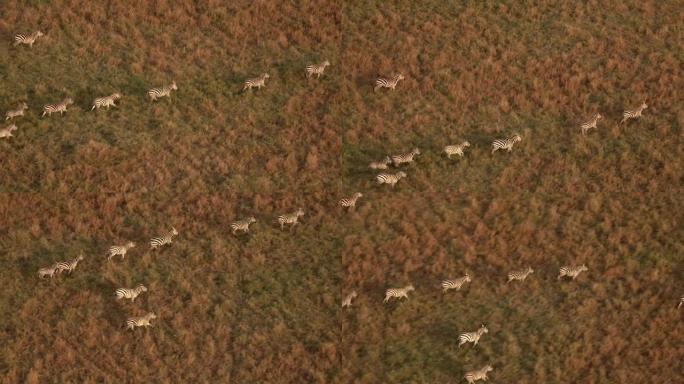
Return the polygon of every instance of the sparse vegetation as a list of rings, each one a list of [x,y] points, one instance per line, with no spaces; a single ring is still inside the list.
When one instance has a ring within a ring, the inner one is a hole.
[[[528,383],[668,383],[682,378],[682,310],[677,310],[684,274],[682,174],[683,70],[681,3],[673,1],[579,2],[377,2],[113,2],[8,0],[0,3],[0,75],[0,110],[3,114],[27,102],[28,109],[10,121],[18,127],[10,140],[0,140],[0,257],[3,262],[0,302],[0,376],[5,383],[233,382],[238,383],[459,383],[467,372],[492,364],[489,381]],[[368,164],[414,147],[422,154],[404,168],[409,176],[393,188],[378,184]],[[39,280],[38,270],[82,253],[86,256],[72,273]],[[457,348],[459,333],[485,323],[489,332],[476,347]],[[149,251],[148,241],[171,227],[179,229],[172,245]],[[373,92],[376,78],[401,73],[404,77],[394,91]],[[133,302],[115,299],[115,289],[143,284],[148,290]],[[90,111],[94,98],[119,92],[122,96],[109,111]],[[67,114],[39,118],[44,105],[72,98]],[[175,81],[179,87],[171,96],[151,103],[147,90]],[[511,152],[491,154],[492,139],[522,136]],[[305,206],[299,225],[281,231],[277,217]],[[386,288],[414,285],[409,298],[382,303]],[[574,279],[557,280],[559,266],[587,264],[588,270]],[[458,291],[443,292],[439,282],[467,274],[473,279]],[[126,318],[156,314],[151,326],[125,332]],[[106,262],[110,245],[139,243],[117,262]],[[506,284],[508,272],[532,266],[535,273],[522,284]],[[619,126],[623,111],[638,105],[648,99],[643,116]],[[241,93],[245,79],[269,73],[265,88]],[[359,191],[364,195],[352,212],[339,210],[339,199]],[[14,44],[15,33],[45,32],[32,47]],[[444,146],[469,141],[466,156],[447,160]],[[306,65],[330,61],[321,79],[307,80]],[[596,130],[581,136],[580,123],[599,112],[603,117]],[[250,232],[232,235],[232,221],[255,216]],[[352,307],[341,309],[342,298],[356,290]]]

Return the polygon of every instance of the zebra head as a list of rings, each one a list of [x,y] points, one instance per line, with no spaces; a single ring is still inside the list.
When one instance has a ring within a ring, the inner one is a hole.
[[[535,273],[534,272],[534,270],[530,267],[528,267],[527,272],[529,274]]]
[[[597,120],[597,121],[603,118],[603,116],[599,113],[598,112],[595,116],[595,120]]]
[[[405,288],[405,289],[408,293],[410,291],[414,291],[415,289],[413,285],[411,285],[413,284],[409,285],[406,287]]]
[[[20,111],[21,110],[25,110],[28,109],[28,106],[26,102],[22,102],[19,106]]]
[[[248,220],[249,223],[253,223],[257,222],[256,218],[252,216],[253,217],[249,217]]]
[[[177,236],[179,234],[177,230],[176,231],[175,227],[172,227],[171,232],[174,236]]]
[[[392,161],[390,156],[386,156],[383,161],[386,164],[390,164]]]
[[[84,255],[82,253],[75,259],[78,261],[82,261],[84,259]]]
[[[177,85],[175,81],[176,80],[172,81],[171,88],[173,90],[178,90],[178,89]]]
[[[358,192],[354,194],[355,198],[359,198],[363,196],[363,194],[359,192]]]
[[[146,316],[148,320],[156,319],[158,317],[152,312],[151,312],[146,315]]]
[[[357,293],[355,290],[350,293],[350,297],[353,298],[357,297]]]
[[[648,106],[645,101],[644,101],[640,107],[641,110],[647,109],[648,107]]]
[[[126,244],[126,248],[129,249],[135,247],[135,243],[130,241]]]
[[[463,147],[469,147],[470,145],[469,141],[464,141],[462,144]]]
[[[483,324],[482,324],[478,331],[481,333],[488,333],[488,331],[487,327]]]
[[[580,268],[579,270],[582,271],[588,271],[588,269],[584,263]]]
[[[395,175],[401,178],[403,178],[407,177],[407,175],[404,171],[400,171]]]
[[[263,73],[261,76],[264,80],[269,78],[271,76],[267,73]]]
[[[520,135],[518,134],[514,134],[512,138],[514,141],[515,142],[520,142],[522,139]]]
[[[297,217],[304,216],[304,214],[305,214],[303,209],[301,208],[300,208],[296,211],[296,215]]]
[[[12,124],[5,129],[9,132],[11,132],[18,129],[16,125],[17,124]]]
[[[488,366],[483,367],[483,369],[485,373],[489,372],[493,370],[493,367],[490,365],[486,365]]]
[[[415,148],[410,152],[414,155],[420,155],[421,153],[419,149],[417,148]]]
[[[114,99],[119,99],[123,96],[120,93],[116,92],[111,95],[111,97]]]
[[[145,285],[139,284],[141,285],[138,285],[137,289],[142,292],[147,292],[147,287],[143,286]]]
[[[35,34],[36,37],[40,37],[44,36],[44,33],[40,31],[37,31]]]
[[[329,61],[327,60],[326,60],[321,64],[325,67],[331,65]]]
[[[73,102],[72,98],[67,98],[64,100],[64,104],[68,105],[73,104]]]
[[[406,79],[405,78],[403,74],[400,73],[396,75],[396,77],[397,81],[402,80]]]
[[[471,278],[468,273],[465,273],[464,278],[464,282],[471,282]]]

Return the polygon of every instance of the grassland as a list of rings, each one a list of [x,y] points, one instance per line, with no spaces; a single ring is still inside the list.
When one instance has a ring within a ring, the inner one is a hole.
[[[6,383],[234,382],[238,383],[458,383],[465,371],[492,363],[491,382],[544,383],[676,383],[684,374],[683,311],[675,309],[683,290],[683,90],[682,5],[677,1],[533,2],[357,1],[344,5],[333,2],[205,1],[113,2],[8,0],[0,3],[0,112],[27,100],[30,109],[12,140],[0,142],[0,277],[3,284],[0,296],[0,375]],[[417,146],[423,153],[394,191],[376,186],[367,163]],[[72,276],[38,282],[36,269],[81,253],[87,257]],[[456,336],[485,322],[491,330],[476,348],[456,348]],[[146,241],[173,225],[181,232],[174,244],[157,253],[147,252]],[[150,290],[133,304],[113,301],[114,288],[144,283]],[[382,305],[384,288],[414,283],[416,290],[408,301]],[[123,332],[124,319],[151,311],[160,316],[151,329]],[[71,96],[76,104],[62,117],[39,118],[41,106]],[[124,95],[118,109],[90,113],[91,99],[116,91]],[[106,263],[106,248],[129,239],[139,244],[123,262]],[[474,281],[461,292],[440,293],[439,281],[468,271]],[[491,140],[517,132],[524,138],[512,153],[489,153]],[[399,72],[407,77],[394,92],[371,92],[374,78]],[[307,211],[300,227],[281,232],[273,219],[301,207]],[[179,92],[154,104],[145,99],[146,89],[176,80]],[[32,49],[11,46],[13,34],[39,29],[47,33]],[[556,281],[559,266],[586,263],[590,270],[573,282]],[[259,220],[247,236],[230,236],[229,222],[252,214]],[[266,71],[272,75],[265,89],[241,94],[242,80]],[[441,147],[468,139],[472,146],[464,159],[446,160]],[[606,116],[594,133],[580,137],[577,122],[598,111]],[[621,111],[648,100],[644,118],[618,127]],[[305,81],[303,67],[327,58],[332,64],[320,80]],[[537,271],[523,284],[504,285],[506,272],[531,265]],[[346,214],[335,206],[338,199],[357,191],[365,193],[354,213]],[[353,288],[360,294],[351,311],[340,310],[340,299]]]

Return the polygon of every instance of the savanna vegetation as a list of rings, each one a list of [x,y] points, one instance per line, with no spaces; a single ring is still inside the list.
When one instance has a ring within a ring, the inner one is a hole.
[[[682,4],[670,0],[561,2],[327,1],[7,1],[0,2],[0,113],[24,101],[30,106],[25,117],[17,118],[14,137],[0,142],[0,320],[0,375],[4,383],[217,383],[459,383],[466,371],[491,363],[490,383],[676,383],[683,377],[684,337],[679,297],[684,294],[682,96],[684,69]],[[408,176],[393,189],[377,185],[367,163],[420,147],[416,162],[402,167]],[[82,253],[86,256],[74,273],[40,281],[37,269]],[[133,303],[114,300],[114,289],[143,283],[149,290]],[[490,328],[477,345],[457,348],[457,336],[484,323]],[[75,102],[64,116],[39,117],[43,105],[69,97]],[[400,72],[407,78],[393,91],[372,91],[374,79]],[[474,280],[460,291],[443,294],[439,282],[468,272]],[[180,232],[172,244],[152,253],[147,241],[174,226]],[[518,133],[524,139],[510,152],[490,153],[492,140]],[[301,208],[307,213],[293,230],[280,231],[275,218]],[[93,99],[119,91],[123,96],[116,108],[90,112]],[[157,313],[151,328],[123,331],[126,317]],[[123,260],[106,261],[107,247],[131,240],[137,244]],[[382,303],[385,288],[415,285],[407,300]],[[575,280],[557,281],[559,266],[584,264],[590,269]],[[169,97],[150,103],[145,91],[175,81],[179,89]],[[464,158],[447,159],[441,148],[467,139],[472,144]],[[247,235],[231,235],[230,222],[253,215],[258,219]],[[46,32],[32,48],[12,45],[14,33]],[[645,102],[649,105],[642,118],[618,126],[622,111]],[[331,65],[320,79],[305,79],[304,66],[328,59]],[[606,117],[587,136],[579,135],[579,123],[598,111]],[[507,272],[531,266],[536,270],[524,283],[505,284]],[[265,88],[241,93],[244,79],[269,72]],[[336,205],[339,198],[363,192],[355,210],[347,214]],[[341,298],[354,289],[359,293],[351,309],[340,309]]]

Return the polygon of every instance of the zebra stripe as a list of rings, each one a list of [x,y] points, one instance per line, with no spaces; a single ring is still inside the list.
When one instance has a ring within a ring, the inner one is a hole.
[[[584,265],[580,265],[582,266],[564,266],[560,268],[558,279],[565,276],[570,277],[574,280],[579,274],[585,271],[588,271],[588,268]]]
[[[306,77],[309,78],[313,75],[315,74],[317,79],[322,75],[326,67],[330,65],[330,61],[326,60],[325,61],[319,64],[315,64],[309,65],[306,67]]]
[[[250,224],[255,223],[257,220],[253,217],[249,217],[249,218],[237,221],[234,222],[229,225],[232,230],[233,235],[235,235],[238,230],[242,231],[245,233],[249,232],[249,228]]]
[[[441,282],[441,285],[443,289],[443,293],[447,292],[450,289],[456,289],[458,292],[464,284],[467,283],[471,282],[471,278],[467,272],[464,276],[456,279],[449,280],[445,280]]]
[[[463,157],[465,148],[469,147],[470,145],[469,141],[465,141],[460,144],[454,145],[449,145],[444,147],[444,151],[447,155],[447,156],[450,160],[452,155],[458,155],[459,157]]]
[[[353,291],[345,297],[342,302],[342,308],[350,308],[352,305],[352,300],[357,297],[357,292],[355,291]]]
[[[293,228],[298,222],[299,217],[303,216],[304,212],[302,208],[299,208],[296,212],[287,214],[285,214],[278,216],[277,221],[280,225],[282,231],[283,230],[285,224],[290,224]]]
[[[407,176],[405,172],[401,171],[395,174],[391,174],[383,173],[376,176],[376,181],[377,179],[378,184],[387,184],[389,185],[393,188],[398,181]]]
[[[39,278],[43,279],[47,276],[51,278],[53,278],[54,274],[59,271],[58,270],[58,264],[56,263],[48,267],[42,268],[41,267],[38,271]]]
[[[388,302],[390,298],[397,298],[399,299],[403,297],[407,299],[408,299],[408,295],[407,294],[415,289],[413,285],[409,285],[403,288],[391,288],[386,290],[385,300],[384,298],[383,303],[384,303]]]
[[[112,259],[115,256],[120,255],[123,261],[128,250],[134,247],[135,247],[135,243],[131,242],[128,242],[127,244],[120,246],[111,246],[108,251],[109,255],[108,256],[108,261]]]
[[[383,170],[388,169],[388,165],[392,162],[391,158],[388,156],[381,161],[373,162],[369,163],[369,168],[372,169],[376,170],[378,169]]]
[[[162,87],[158,88],[153,88],[148,91],[147,94],[151,101],[155,101],[159,98],[166,97],[170,97],[172,91],[178,90],[177,84],[174,80],[170,85],[166,85]]]
[[[268,73],[263,73],[258,77],[247,79],[244,84],[243,91],[253,89],[251,88],[255,87],[258,89],[265,86],[265,81],[270,77]]]
[[[137,297],[143,292],[147,292],[147,288],[143,285],[139,285],[135,288],[120,288],[115,291],[115,295],[117,300],[123,299],[123,298],[132,300],[130,301],[134,302]]]
[[[4,120],[10,120],[16,117],[23,116],[24,116],[25,110],[29,108],[28,107],[27,103],[23,102],[16,108],[16,109],[8,111],[6,114],[6,119]]]
[[[487,373],[493,370],[493,368],[491,365],[487,365],[479,369],[467,372],[464,377],[468,384],[472,384],[476,381],[480,380],[487,381]]]
[[[150,312],[146,315],[141,317],[132,317],[127,319],[126,324],[126,329],[134,330],[135,327],[146,327],[151,326],[151,320],[158,318],[155,314]]]
[[[593,129],[597,129],[597,124],[600,119],[602,119],[602,115],[598,113],[597,113],[590,119],[584,122],[580,125],[581,133],[585,136],[589,130],[593,128]]]
[[[507,284],[515,280],[520,281],[524,281],[528,276],[530,274],[534,273],[534,270],[530,267],[529,267],[525,270],[521,270],[513,271],[508,274],[508,279]]]
[[[349,208],[349,210],[351,210],[356,207],[355,206],[356,203],[359,198],[363,196],[363,194],[359,192],[356,192],[352,197],[348,198],[343,198],[339,200],[339,204],[340,206]]]
[[[49,104],[44,106],[42,116],[40,117],[44,117],[46,114],[50,115],[53,113],[59,112],[61,116],[64,112],[67,112],[67,107],[72,104],[73,104],[73,100],[71,98],[67,98],[61,102],[57,104]]]
[[[155,237],[150,240],[151,249],[154,250],[164,245],[171,244],[174,236],[178,235],[178,232],[173,226],[169,232],[158,237]]]
[[[0,138],[8,138],[13,137],[13,136],[12,132],[18,129],[16,125],[14,124],[12,124],[0,130]]]
[[[68,271],[69,274],[71,274],[73,270],[77,267],[78,263],[84,259],[84,257],[82,254],[70,261],[57,263],[57,271],[59,272]]]
[[[37,31],[29,35],[21,34],[16,34],[14,37],[15,42],[14,44],[15,46],[21,44],[29,45],[31,48],[38,38],[43,36],[45,35],[41,31]]]
[[[462,333],[459,337],[459,344],[458,346],[460,349],[461,345],[471,342],[474,343],[475,347],[478,343],[480,338],[483,334],[488,333],[488,330],[484,324],[476,331],[472,332]]]
[[[399,81],[404,79],[404,76],[402,74],[398,74],[391,78],[378,78],[375,83],[374,92],[378,91],[381,88],[388,88],[394,91]]]
[[[626,122],[626,121],[630,119],[634,119],[638,118],[642,116],[642,112],[648,107],[645,101],[642,105],[635,109],[631,110],[627,110],[623,112],[623,118],[621,122],[619,123],[622,124]]]
[[[117,93],[113,93],[113,94],[104,97],[96,98],[93,103],[91,110],[98,109],[101,107],[106,107],[108,110],[110,106],[115,107],[116,107],[115,101],[121,98],[121,94]]]
[[[521,137],[517,134],[516,134],[511,137],[506,139],[498,139],[493,141],[492,146],[492,153],[493,153],[500,149],[505,149],[510,152],[512,150],[514,143],[522,141]]]
[[[398,166],[404,163],[410,163],[414,161],[414,157],[421,154],[420,149],[416,148],[415,147],[412,151],[407,153],[396,155],[391,156],[391,159],[394,166]]]

